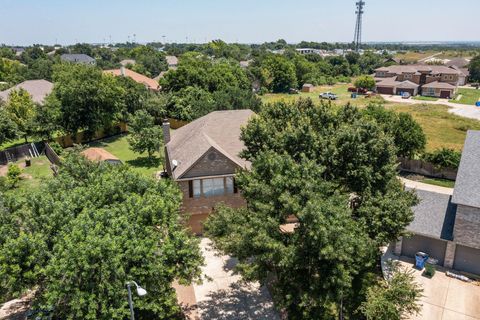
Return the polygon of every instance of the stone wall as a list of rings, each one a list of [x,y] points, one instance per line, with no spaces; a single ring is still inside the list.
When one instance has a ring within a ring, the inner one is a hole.
[[[457,210],[455,222],[454,233],[454,240],[456,243],[471,247],[480,249],[480,208],[475,208],[462,205],[458,205]]]

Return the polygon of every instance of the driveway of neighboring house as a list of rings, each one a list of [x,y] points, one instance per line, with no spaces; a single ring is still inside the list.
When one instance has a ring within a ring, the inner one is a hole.
[[[202,269],[203,273],[203,284],[199,285],[193,285],[199,315],[201,320],[220,319],[230,320],[245,319],[256,319],[275,320],[280,319],[274,308],[271,298],[268,291],[265,287],[261,287],[258,283],[246,283],[242,282],[241,277],[232,271],[237,262],[237,260],[228,256],[221,256],[211,246],[211,240],[204,238],[201,242],[201,249],[205,259],[205,265]]]
[[[388,274],[386,261],[391,260],[399,261],[403,268],[408,270],[412,270],[416,282],[422,286],[423,290],[423,295],[420,301],[422,307],[419,314],[410,316],[407,320],[480,320],[480,287],[479,283],[469,283],[454,279],[446,276],[446,269],[437,266],[437,271],[432,278],[423,277],[423,272],[414,268],[414,259],[403,257],[398,257],[393,254],[393,245],[388,248],[384,248],[384,253],[382,257],[382,268],[384,274]]]
[[[381,95],[386,101],[398,103],[413,104],[420,104],[427,103],[425,104],[444,105],[450,107],[449,112],[460,116],[473,119],[480,120],[480,108],[473,106],[463,104],[453,103],[446,99],[439,99],[436,101],[425,101],[410,99],[404,99],[400,96],[392,95]]]

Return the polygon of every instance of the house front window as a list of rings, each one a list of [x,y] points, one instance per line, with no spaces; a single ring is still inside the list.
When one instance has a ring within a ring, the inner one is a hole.
[[[223,177],[219,178],[199,179],[189,181],[189,194],[190,198],[211,197],[237,193],[238,192],[235,186],[233,177]]]
[[[433,88],[424,88],[423,91],[423,95],[426,96],[435,96],[435,89]]]

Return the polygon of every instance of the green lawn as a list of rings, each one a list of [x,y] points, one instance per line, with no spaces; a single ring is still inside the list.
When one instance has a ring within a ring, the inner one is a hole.
[[[22,170],[21,179],[16,188],[11,190],[13,192],[26,191],[30,189],[39,187],[42,182],[53,177],[53,173],[50,167],[50,163],[46,156],[39,156],[41,157],[31,159],[31,167],[25,167],[25,160],[21,160],[14,163],[19,166]]]
[[[464,104],[475,106],[476,102],[480,100],[480,90],[471,89],[459,88],[457,94],[450,102]],[[461,98],[458,100],[455,99],[459,96],[458,95],[461,95]]]
[[[463,117],[449,113],[447,106],[440,105],[418,104],[413,105],[403,104],[386,104],[386,107],[394,110],[398,112],[403,112],[410,113],[414,118],[422,127],[427,137],[427,151],[432,151],[443,147],[450,148],[457,150],[462,150],[467,131],[471,129],[476,130],[480,130],[480,121]]]
[[[309,93],[305,93],[301,92],[298,94],[267,94],[260,96],[263,103],[272,103],[280,101],[284,101],[288,102],[295,101],[301,98],[311,98],[315,102],[319,104],[321,100],[319,97],[320,94],[326,92],[331,92],[337,95],[338,100],[334,101],[335,104],[343,105],[349,102],[356,106],[361,107],[366,105],[371,102],[385,102],[381,97],[369,98],[364,98],[366,97],[361,95],[354,99],[351,98],[351,92],[348,92],[348,88],[354,85],[350,84],[338,84],[331,86],[321,86],[315,87],[313,92]]]
[[[418,96],[420,95],[412,97],[413,100],[428,101],[438,101],[438,98],[425,96]]]
[[[455,184],[455,181],[445,179],[435,178],[426,178],[420,181],[420,182],[433,185],[449,188],[454,188]]]
[[[90,147],[99,147],[103,148],[120,159],[125,164],[129,165],[136,171],[150,177],[155,173],[163,169],[162,164],[162,160],[157,156],[153,159],[149,159],[147,154],[138,154],[130,150],[126,134],[117,136],[90,143]],[[163,159],[163,148],[162,150],[162,157]]]

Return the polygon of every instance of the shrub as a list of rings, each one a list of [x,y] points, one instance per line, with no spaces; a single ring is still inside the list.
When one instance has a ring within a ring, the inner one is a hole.
[[[14,164],[10,164],[8,167],[7,175],[7,179],[8,183],[11,188],[14,188],[20,179],[20,174],[21,176],[22,170],[18,166]]]
[[[52,142],[50,142],[49,145],[55,152],[56,154],[60,156],[63,152],[63,148],[58,142],[54,141]]]
[[[461,156],[461,152],[451,149],[447,148],[443,148],[430,153],[424,153],[423,159],[441,168],[453,168],[458,169],[460,164]]]

